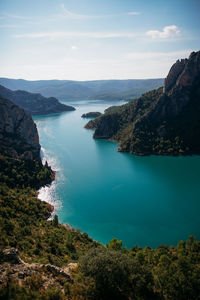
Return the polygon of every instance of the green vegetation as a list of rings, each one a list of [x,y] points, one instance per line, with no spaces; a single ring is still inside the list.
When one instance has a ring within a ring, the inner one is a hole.
[[[107,248],[102,247],[94,248],[88,251],[86,255],[82,255],[79,260],[79,267],[72,273],[73,282],[63,282],[64,292],[54,288],[44,290],[41,284],[41,278],[32,276],[23,288],[9,281],[7,286],[0,290],[0,299],[100,299],[157,299],[196,300],[200,299],[200,241],[197,241],[192,235],[186,242],[180,241],[177,246],[171,246],[161,245],[156,249],[152,249],[148,247],[143,248],[135,247],[129,250],[122,248],[112,249],[113,240]],[[2,298],[6,295],[10,296],[7,298]]]
[[[75,110],[75,108],[61,103],[55,98],[51,97],[52,98],[47,98],[37,93],[32,93],[22,90],[13,91],[8,89],[1,85],[0,86],[0,94],[2,98],[8,99],[10,100],[33,115],[49,114],[54,113],[59,113],[65,111],[71,111]]]
[[[4,78],[0,78],[0,84],[4,86],[9,89],[16,90],[22,90],[31,92],[36,93],[40,93],[46,97],[55,97],[61,100],[67,100],[80,99],[78,100],[89,99],[106,100],[113,101],[125,99],[127,100],[131,100],[140,96],[141,94],[153,89],[157,88],[163,85],[164,79],[149,79],[117,80],[107,80],[85,81],[51,80],[31,81],[23,80],[19,80]],[[20,96],[23,97],[23,94]]]
[[[106,299],[123,300],[135,299],[140,300],[200,300],[200,241],[191,235],[187,241],[180,241],[177,246],[160,245],[156,250],[148,247],[143,248],[135,246],[131,249],[122,246],[122,242],[115,238],[105,247],[99,243],[94,241],[86,234],[59,223],[57,215],[52,216],[53,206],[38,199],[36,190],[52,181],[55,175],[47,163],[43,167],[40,161],[34,160],[13,159],[6,156],[11,150],[10,146],[13,142],[12,137],[9,132],[9,147],[3,146],[0,157],[0,294],[0,299],[10,299],[23,300],[27,299],[48,300],[102,300]],[[120,107],[112,107],[106,110],[105,114],[88,123],[85,128],[95,128],[94,138],[109,138],[120,142],[120,150],[140,154],[184,154],[200,152],[199,136],[200,128],[199,117],[200,113],[199,98],[199,80],[198,73],[192,87],[183,87],[170,90],[171,94],[163,94],[161,89],[155,90],[145,94],[140,98]],[[16,247],[25,263],[41,263],[39,264],[13,264],[5,260],[4,248]],[[189,75],[193,74],[191,63]],[[188,80],[185,75],[183,84]],[[20,147],[24,140],[22,135]],[[196,54],[192,54],[192,62]],[[24,272],[20,273],[22,265]],[[180,104],[183,98],[184,105]],[[117,82],[112,81],[113,86]],[[91,85],[99,83],[87,83]],[[62,270],[54,266],[63,268]]]
[[[85,118],[95,118],[101,115],[101,113],[99,112],[89,112],[84,114],[80,117]]]
[[[47,166],[39,166],[38,162],[34,161],[15,160],[5,157],[1,157],[0,190],[0,226],[1,228],[0,243],[1,250],[5,247],[16,247],[25,261],[30,262],[52,263],[59,266],[78,258],[82,254],[93,245],[97,245],[86,234],[82,235],[78,230],[67,230],[65,226],[59,224],[56,214],[52,221],[47,221],[53,211],[53,207],[49,204],[39,200],[34,187],[39,187],[45,182],[51,182],[52,174],[51,168]]]
[[[113,241],[109,244],[107,249],[103,248],[94,249],[89,251],[86,256],[80,258],[80,270],[82,273],[95,281],[95,290],[93,291],[95,295],[95,299],[183,299],[200,299],[200,242],[196,240],[192,235],[186,242],[180,241],[176,247],[172,246],[161,245],[156,249],[135,247],[129,250],[118,247],[113,249]],[[118,242],[115,239],[114,244]]]
[[[98,117],[93,120],[89,121],[85,126],[85,128],[90,129],[95,129],[94,138],[106,138],[114,140],[120,142],[120,151],[128,151],[131,146],[132,138],[132,134],[134,123],[147,113],[150,110],[154,103],[162,93],[162,88],[157,89],[159,90],[154,90],[147,93],[141,96],[141,98],[132,101],[127,104],[120,106],[111,106],[110,108],[106,109],[104,115]]]
[[[40,290],[37,286],[37,288],[30,286],[23,287],[12,282],[8,282],[6,288],[0,290],[0,300],[10,299],[19,300],[64,300],[63,294],[62,293],[59,289],[53,288],[49,288],[44,291],[45,290]]]
[[[157,89],[144,94],[138,99],[132,101],[127,104],[117,107],[111,107],[105,111],[103,115],[88,122],[84,127],[88,129],[95,129],[94,138],[104,138],[113,140],[119,142],[120,146],[119,151],[132,153],[142,155],[156,154],[161,155],[178,155],[195,154],[200,153],[200,145],[199,138],[200,129],[199,116],[200,112],[199,97],[199,89],[197,83],[193,89],[185,92],[180,91],[180,94],[176,95],[177,100],[170,95],[163,94],[162,88]],[[180,104],[186,94],[188,98],[186,104],[183,105],[183,108],[177,108]],[[175,111],[179,109],[179,113]]]
[[[0,182],[5,183],[8,187],[13,188],[17,187],[22,188],[29,187],[34,188],[38,188],[43,185],[50,184],[55,175],[47,163],[42,167],[41,163],[35,160],[29,160],[15,159],[8,157],[0,155]]]
[[[6,284],[0,286],[0,299],[33,299],[42,300],[89,299],[93,300],[114,299],[137,299],[196,300],[200,299],[200,242],[192,236],[186,242],[180,241],[177,246],[160,245],[158,249],[134,247],[128,250],[122,243],[115,238],[105,247],[89,238],[87,234],[60,224],[56,214],[52,220],[48,220],[53,210],[52,206],[38,199],[34,185],[39,186],[39,180],[36,175],[36,170],[39,170],[41,182],[48,181],[52,175],[51,169],[47,166],[38,166],[35,161],[30,169],[30,162],[12,159],[1,156],[0,197],[0,259],[3,263],[2,249],[13,247],[18,248],[21,258],[28,263],[35,262],[44,264],[48,263],[65,268],[70,262],[78,262],[78,266],[73,269],[71,276],[73,280],[69,281],[56,275],[62,289],[52,286],[45,289],[43,285],[43,273],[38,275],[33,274],[24,281],[22,286],[13,281],[8,279]]]

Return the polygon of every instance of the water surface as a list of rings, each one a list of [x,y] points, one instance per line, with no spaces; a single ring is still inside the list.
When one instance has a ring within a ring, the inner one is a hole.
[[[200,160],[200,156],[184,157],[160,157],[156,156],[140,157],[125,153],[117,153],[118,144],[104,140],[94,140],[92,137],[93,131],[84,129],[84,125],[88,120],[80,118],[82,114],[91,111],[102,111],[111,104],[99,101],[89,103],[85,101],[76,104],[76,111],[46,116],[38,116],[34,118],[37,125],[44,156],[57,172],[57,178],[50,188],[41,189],[40,197],[54,204],[60,221],[69,224],[83,232],[87,232],[91,237],[105,244],[115,237],[122,240],[124,245],[131,247],[135,245],[156,247],[160,244],[175,244],[182,239],[187,239],[191,233],[200,238]]]

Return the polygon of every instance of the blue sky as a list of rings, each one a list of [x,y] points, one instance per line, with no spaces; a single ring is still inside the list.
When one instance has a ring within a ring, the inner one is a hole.
[[[21,78],[32,80],[43,79],[58,79],[81,80],[143,78],[152,78],[165,77],[173,63],[178,59],[188,57],[189,53],[200,49],[200,0],[82,0],[0,0],[0,42],[1,46],[0,65],[0,77]]]

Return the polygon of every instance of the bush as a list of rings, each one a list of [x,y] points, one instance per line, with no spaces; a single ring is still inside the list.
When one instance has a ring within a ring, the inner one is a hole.
[[[96,288],[96,295],[97,299],[127,299],[131,298],[142,299],[150,299],[152,291],[148,287],[148,283],[152,280],[150,272],[146,268],[142,268],[135,259],[121,252],[103,248],[99,249],[94,249],[88,252],[88,254],[80,259],[80,269],[86,277],[87,276],[91,277],[95,280]]]

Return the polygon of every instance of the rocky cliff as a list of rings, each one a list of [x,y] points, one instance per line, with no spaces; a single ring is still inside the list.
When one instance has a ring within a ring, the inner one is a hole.
[[[200,142],[199,138],[200,134],[200,51],[191,53],[189,59],[178,61],[172,66],[165,81],[164,88],[153,91],[145,94],[140,98],[128,104],[107,112],[102,116],[87,124],[85,128],[95,128],[94,138],[109,138],[119,141],[120,145],[119,151],[126,151],[137,154],[151,154],[178,155],[185,154],[200,153]]]
[[[36,160],[40,162],[40,147],[38,134],[36,126],[29,114],[15,104],[9,100],[4,99],[0,97],[0,154],[14,158],[18,158]]]
[[[31,93],[24,91],[20,90],[14,91],[8,89],[1,85],[0,86],[0,94],[3,98],[8,99],[12,101],[33,115],[50,114],[54,113],[58,113],[66,111],[71,111],[75,110],[75,108],[61,103],[55,98],[53,97],[47,98],[37,93]]]

